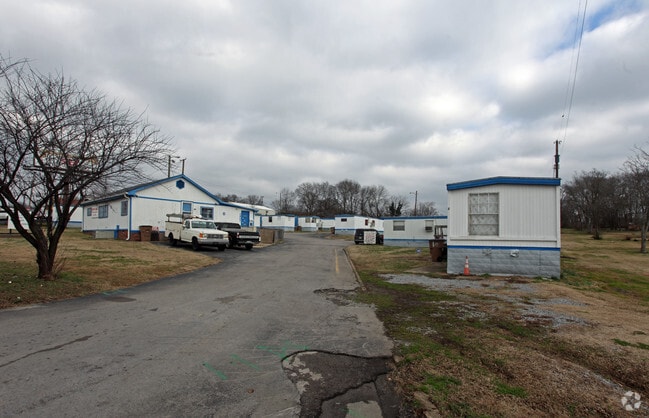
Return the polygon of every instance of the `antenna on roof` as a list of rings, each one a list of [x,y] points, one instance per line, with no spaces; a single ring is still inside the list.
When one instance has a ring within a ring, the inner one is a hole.
[[[556,139],[555,144],[555,153],[554,176],[555,178],[559,178],[559,163],[560,159],[559,150],[559,144],[562,142]]]

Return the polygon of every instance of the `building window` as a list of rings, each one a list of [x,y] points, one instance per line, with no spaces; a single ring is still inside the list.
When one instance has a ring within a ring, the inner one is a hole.
[[[101,218],[108,218],[108,205],[100,205],[98,208],[98,217]]]
[[[183,217],[187,216],[191,216],[192,212],[192,203],[190,202],[183,202],[182,205],[182,213]]]
[[[405,221],[403,220],[394,220],[393,223],[393,231],[405,231]]]
[[[268,222],[271,223],[273,222],[273,217],[271,216],[268,217]]]
[[[200,208],[201,218],[212,220],[213,218],[214,220],[214,208],[210,207],[202,207]]]
[[[499,232],[499,193],[471,193],[469,196],[469,235],[490,236],[498,236]]]
[[[347,218],[341,218],[340,222],[347,222]]]
[[[425,231],[428,232],[433,232],[434,226],[434,220],[430,219],[431,220],[425,220]]]
[[[121,216],[127,216],[128,214],[128,203],[129,203],[126,199],[125,201],[121,201]]]
[[[92,207],[88,207],[87,209],[86,207],[86,215],[87,217],[91,217],[93,213],[93,209]]]

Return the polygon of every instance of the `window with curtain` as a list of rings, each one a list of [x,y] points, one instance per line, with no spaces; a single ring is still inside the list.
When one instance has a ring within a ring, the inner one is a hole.
[[[202,218],[212,220],[214,219],[214,208],[210,207],[202,207],[200,208],[201,216]]]
[[[98,208],[98,217],[101,218],[108,218],[108,205],[100,205]]]

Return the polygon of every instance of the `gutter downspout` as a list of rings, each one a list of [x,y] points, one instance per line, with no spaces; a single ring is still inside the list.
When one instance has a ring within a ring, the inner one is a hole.
[[[127,231],[127,235],[126,240],[130,242],[131,235],[132,215],[132,197],[126,193],[125,192],[124,197],[128,198],[128,218]]]

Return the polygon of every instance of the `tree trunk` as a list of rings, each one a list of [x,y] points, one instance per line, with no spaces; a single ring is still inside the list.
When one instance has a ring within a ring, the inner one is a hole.
[[[36,247],[36,254],[38,270],[38,278],[46,281],[55,280],[56,278],[54,270],[54,257],[49,250],[47,243],[42,243],[40,241]]]
[[[648,222],[644,222],[641,228],[641,247],[640,252],[644,254],[648,253],[647,252],[647,247],[646,243],[647,239],[647,231],[649,227],[649,223]]]

